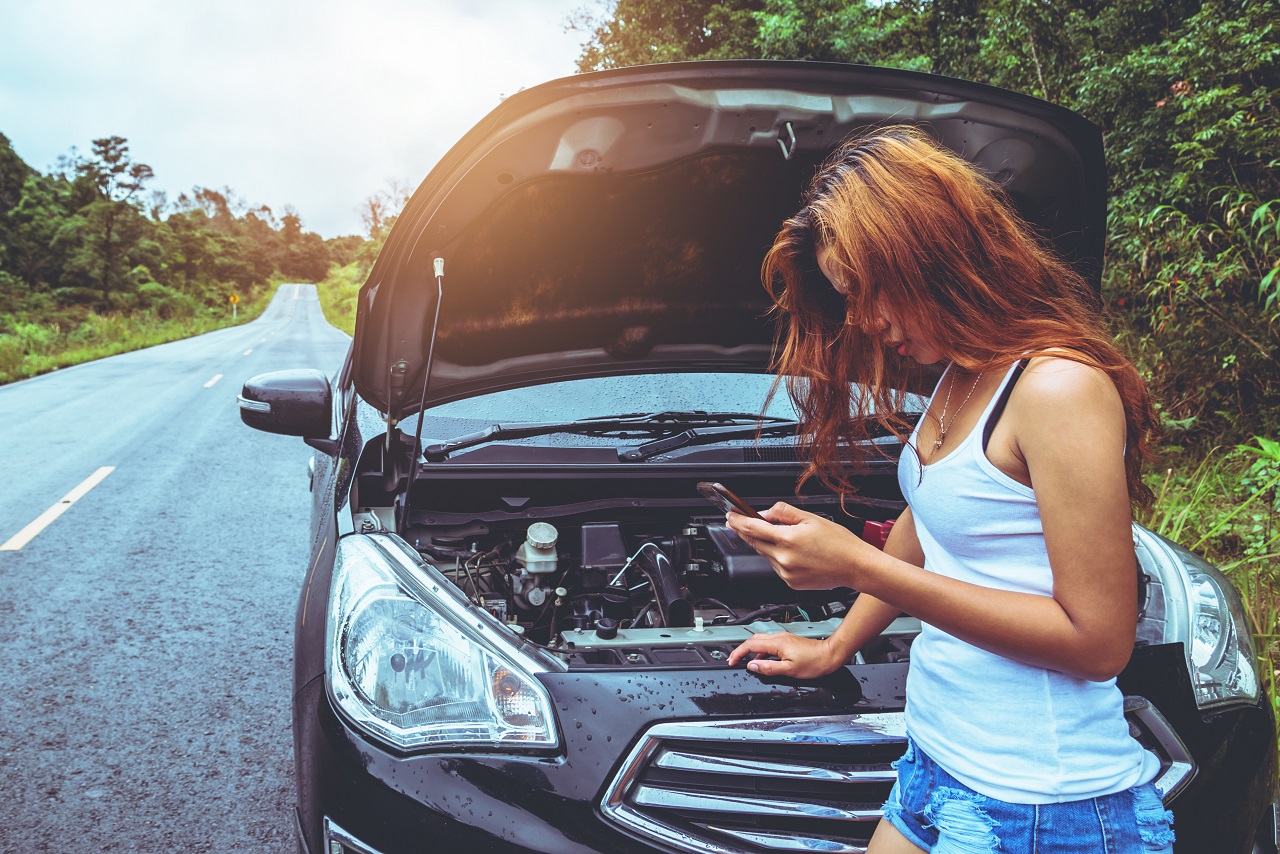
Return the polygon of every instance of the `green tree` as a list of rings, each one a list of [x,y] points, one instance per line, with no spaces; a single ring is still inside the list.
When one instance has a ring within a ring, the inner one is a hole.
[[[122,296],[132,289],[133,281],[128,273],[137,263],[132,254],[148,231],[149,223],[133,206],[115,204],[99,198],[59,222],[51,246],[61,263],[60,282],[64,301],[87,302],[80,294],[91,290],[97,294],[95,301],[105,310],[121,306],[113,305],[112,294]]]
[[[95,189],[94,197],[59,229],[58,240],[72,252],[66,268],[74,277],[94,279],[100,291],[102,307],[109,308],[112,289],[126,281],[128,253],[144,235],[147,222],[138,209],[137,199],[146,182],[154,177],[150,166],[130,159],[127,141],[122,137],[114,136],[93,140],[90,156],[79,161],[74,167],[79,179]]]
[[[280,269],[283,274],[299,281],[312,282],[320,281],[327,275],[331,261],[329,248],[319,235],[309,232],[300,232],[288,246],[288,250]]]
[[[756,42],[761,58],[831,61],[886,65],[916,70],[929,70],[929,52],[922,48],[929,37],[927,21],[915,4],[905,3],[870,4],[843,0],[767,0],[764,10],[755,15],[760,27]]]
[[[31,292],[47,289],[49,283],[58,281],[61,273],[60,259],[52,252],[52,245],[60,224],[68,214],[69,187],[65,179],[32,172],[23,183],[18,203],[7,213],[8,234],[5,240],[7,251],[5,266],[24,281]]]
[[[300,239],[302,232],[302,223],[300,214],[291,206],[286,206],[282,216],[280,234],[282,243],[286,249],[292,248]]]
[[[35,173],[13,150],[8,138],[0,133],[0,270],[6,266],[7,250],[12,241],[12,226],[8,215],[20,202],[26,180]]]
[[[741,0],[726,2],[719,0],[618,0],[602,18],[580,13],[568,23],[569,28],[588,34],[588,40],[578,61],[579,70],[584,71],[652,63],[689,60],[743,58],[757,55],[755,42],[759,27],[754,14],[764,7],[764,0]]]
[[[277,267],[277,258],[282,254],[282,242],[279,232],[279,225],[270,208],[263,205],[246,211],[239,224],[238,232],[246,242],[246,256],[253,269],[256,280],[265,280]]]
[[[183,210],[170,215],[164,223],[167,240],[167,269],[173,276],[165,283],[186,292],[195,293],[212,276],[214,260],[218,247],[206,216],[200,210]]]

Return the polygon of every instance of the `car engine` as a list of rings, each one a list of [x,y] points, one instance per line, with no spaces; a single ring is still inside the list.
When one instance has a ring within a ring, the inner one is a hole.
[[[695,497],[694,483],[720,472],[631,468],[621,477],[615,448],[571,448],[557,465],[578,464],[574,477],[547,476],[544,448],[493,443],[471,450],[457,460],[438,463],[408,483],[408,466],[379,437],[370,441],[352,482],[351,525],[356,532],[394,531],[470,600],[524,640],[569,656],[570,667],[653,666],[719,661],[754,633],[784,631],[812,638],[830,637],[858,594],[850,588],[802,592],[786,586],[767,561],[726,526],[724,515]],[[780,498],[840,524],[882,549],[894,521],[905,506],[897,492],[896,471],[889,462],[862,477],[857,495],[792,494],[797,470],[775,464],[795,457],[787,448],[784,459],[733,471],[733,482],[753,505],[767,506]],[[918,621],[905,617],[882,636],[888,647],[861,651],[886,661],[904,660],[910,639],[919,631]],[[709,449],[706,454],[744,454],[737,449]]]
[[[786,628],[809,637],[829,636],[857,594],[854,590],[794,591],[781,582],[770,564],[726,526],[721,516],[693,516],[676,525],[645,525],[605,521],[560,528],[544,520],[506,531],[492,530],[474,538],[443,536],[438,532],[410,538],[413,545],[477,604],[512,629],[547,647],[580,652],[686,646],[694,642],[733,646],[756,631]],[[864,538],[881,545],[893,522],[859,521]]]

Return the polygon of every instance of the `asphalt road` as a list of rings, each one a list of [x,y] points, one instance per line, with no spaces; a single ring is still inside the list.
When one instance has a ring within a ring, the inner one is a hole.
[[[283,285],[262,318],[246,325],[70,368],[0,389],[0,852],[57,851],[293,851],[293,785],[290,719],[292,632],[297,592],[305,572],[309,505],[306,467],[311,451],[299,439],[258,433],[240,424],[235,398],[244,380],[260,372],[301,366],[336,371],[351,339],[325,322],[312,285]],[[53,507],[65,511],[23,544],[20,533]]]

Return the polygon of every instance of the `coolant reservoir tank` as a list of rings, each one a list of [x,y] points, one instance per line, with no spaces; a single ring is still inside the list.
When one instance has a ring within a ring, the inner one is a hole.
[[[554,526],[545,522],[537,522],[528,527],[526,540],[517,550],[515,558],[531,574],[543,574],[555,572],[557,568],[557,558],[556,545],[558,538],[558,532]]]

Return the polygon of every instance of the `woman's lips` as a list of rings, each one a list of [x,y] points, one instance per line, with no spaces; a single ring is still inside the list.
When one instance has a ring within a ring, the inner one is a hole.
[[[906,342],[900,342],[895,345],[892,345],[899,355],[905,357],[907,354],[907,346]]]

